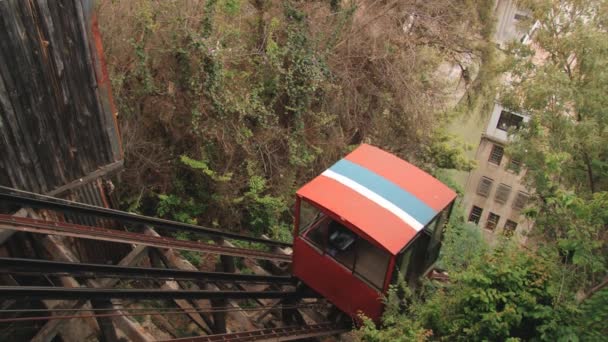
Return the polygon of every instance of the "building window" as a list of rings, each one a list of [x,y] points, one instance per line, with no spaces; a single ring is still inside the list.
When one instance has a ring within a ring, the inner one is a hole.
[[[506,203],[510,194],[511,191],[511,187],[502,183],[498,186],[495,197],[495,201],[502,204]]]
[[[482,177],[479,182],[477,189],[477,194],[484,197],[488,197],[492,187],[493,181],[492,179],[486,177]]]
[[[507,167],[507,169],[516,173],[519,173],[521,169],[521,161],[511,158],[509,163]]]
[[[489,230],[494,230],[498,224],[500,217],[500,216],[490,212],[488,216],[488,217],[485,228]]]
[[[502,146],[498,145],[493,145],[492,151],[491,151],[489,159],[489,162],[499,165],[500,165],[504,153],[504,149]]]
[[[470,213],[468,220],[468,222],[473,222],[476,224],[478,224],[483,210],[482,209],[482,208],[475,206],[473,206]]]
[[[511,127],[520,128],[523,121],[523,117],[520,116],[510,112],[506,111],[503,110],[500,115],[500,117],[498,121],[497,128],[504,131],[508,131]]]
[[[509,220],[507,219],[505,224],[504,227],[503,233],[504,235],[509,237],[513,235],[517,227],[517,223],[511,220]]]
[[[513,208],[517,210],[520,210],[524,208],[527,204],[529,197],[529,195],[523,192],[519,192],[516,197],[513,203]]]
[[[529,19],[529,17],[525,14],[517,13],[514,15],[514,19],[520,21]]]

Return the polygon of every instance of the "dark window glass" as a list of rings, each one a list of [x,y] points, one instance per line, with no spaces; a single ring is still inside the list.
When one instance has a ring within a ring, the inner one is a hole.
[[[493,145],[492,151],[491,151],[489,159],[489,162],[499,165],[500,165],[501,162],[504,154],[504,149],[502,146],[498,145]]]
[[[399,255],[397,259],[395,271],[393,275],[393,282],[396,282],[398,280],[407,280],[407,276],[413,249],[410,247]]]
[[[306,236],[307,240],[308,240],[315,246],[323,251],[325,250],[326,242],[328,234],[328,226],[331,220],[328,217],[324,220],[318,221],[315,225],[308,229]]]
[[[511,127],[520,128],[523,121],[523,117],[520,116],[503,110],[500,115],[499,122],[498,120],[497,128],[507,132]]]
[[[316,247],[324,254],[331,257],[337,262],[351,271],[359,278],[366,282],[369,286],[378,290],[382,290],[390,258],[389,253],[360,237],[343,225],[324,215],[322,218],[316,221],[308,230],[305,237],[312,245]]]
[[[299,235],[303,235],[307,230],[313,226],[325,216],[319,209],[308,202],[302,199],[300,202]]]
[[[490,230],[494,230],[498,224],[499,220],[500,220],[500,216],[490,212],[488,216],[488,217],[485,228]]]
[[[488,197],[489,194],[491,190],[493,182],[493,180],[487,177],[482,177],[479,182],[477,189],[477,194],[484,197]]]
[[[511,220],[506,220],[506,221],[503,232],[505,236],[512,236],[514,233],[517,227],[517,223]]]
[[[482,209],[482,208],[475,206],[473,206],[470,213],[468,220],[468,222],[473,222],[476,224],[478,224],[483,210]]]
[[[511,191],[511,187],[507,185],[503,184],[500,184],[497,189],[495,197],[495,201],[503,204],[507,202],[509,196]]]
[[[522,209],[527,205],[529,197],[529,195],[523,192],[519,192],[513,202],[513,206],[512,207],[517,210],[521,210]]]
[[[514,19],[517,20],[527,20],[528,18],[528,16],[524,14],[517,13],[514,15]]]
[[[427,254],[427,262],[429,265],[434,263],[438,258],[442,240],[443,240],[443,233],[449,214],[451,206],[446,208],[436,217],[435,221],[430,224],[434,227],[432,230],[429,230],[431,237]]]
[[[430,265],[428,258],[428,252],[431,241],[431,237],[425,232],[421,233],[423,234],[418,234],[414,241],[410,245],[408,249],[412,248],[412,254],[410,259],[409,264],[407,275],[407,279],[410,284],[414,284],[428,269]]]
[[[511,158],[511,159],[508,165],[507,169],[516,172],[514,173],[519,173],[521,169],[521,162],[518,160]]]
[[[347,268],[351,270],[353,269],[355,260],[355,246],[357,239],[357,235],[340,224],[333,220],[329,225],[328,230],[328,241],[327,254],[331,256]]]
[[[359,239],[356,244],[357,256],[354,270],[354,274],[360,277],[378,290],[382,290],[390,258],[390,254],[367,241],[363,239]]]

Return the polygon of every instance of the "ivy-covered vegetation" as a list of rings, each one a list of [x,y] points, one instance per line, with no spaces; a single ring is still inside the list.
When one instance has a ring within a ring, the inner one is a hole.
[[[478,60],[493,48],[482,35],[492,23],[486,20],[493,1],[467,2],[449,8],[436,1],[338,1],[204,0],[164,1],[125,0],[99,3],[100,21],[125,148],[125,171],[117,188],[126,208],[173,219],[268,235],[277,239],[289,240],[292,221],[291,207],[295,190],[358,144],[366,141],[400,155],[433,172],[439,167],[467,169],[473,164],[462,156],[462,147],[445,130],[451,98],[449,82],[437,72],[439,65],[456,65],[463,58]]]

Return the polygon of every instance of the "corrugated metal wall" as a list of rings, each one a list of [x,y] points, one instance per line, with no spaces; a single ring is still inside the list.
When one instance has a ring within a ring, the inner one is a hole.
[[[54,190],[84,177],[105,166],[119,162],[122,158],[121,144],[111,97],[109,80],[104,63],[100,39],[93,10],[94,0],[1,0],[0,5],[0,184],[40,193],[50,193]]]

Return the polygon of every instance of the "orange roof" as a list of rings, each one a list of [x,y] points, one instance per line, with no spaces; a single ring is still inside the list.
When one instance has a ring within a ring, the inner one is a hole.
[[[438,180],[415,166],[391,154],[373,146],[363,144],[297,191],[297,195],[308,200],[338,216],[356,228],[361,233],[393,254],[397,254],[413,237],[456,198],[456,193]]]

